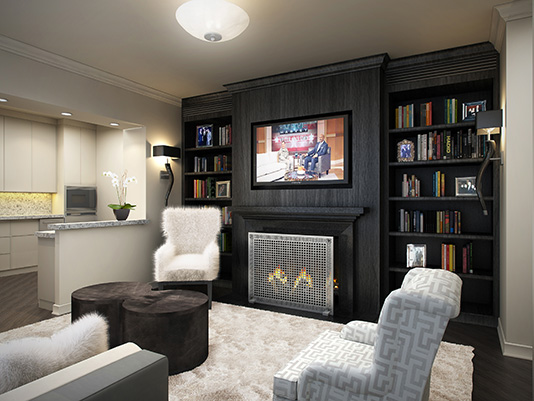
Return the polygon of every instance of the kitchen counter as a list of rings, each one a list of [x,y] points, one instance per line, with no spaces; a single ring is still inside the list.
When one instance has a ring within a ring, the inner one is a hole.
[[[49,215],[22,215],[4,216],[0,216],[0,221],[22,220],[38,220],[42,219],[59,218],[64,218],[64,214],[57,214],[53,215],[51,214]]]
[[[114,227],[123,226],[140,225],[144,225],[149,223],[149,219],[139,219],[137,220],[127,220],[121,221],[113,220],[105,221],[83,222],[65,223],[61,223],[51,224],[48,226],[49,230],[38,231],[34,234],[39,238],[55,238],[55,230],[67,230],[88,229],[95,228]]]

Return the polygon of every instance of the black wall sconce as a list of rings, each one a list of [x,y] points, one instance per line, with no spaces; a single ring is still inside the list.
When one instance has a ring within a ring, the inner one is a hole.
[[[153,157],[165,157],[175,159],[179,159],[181,156],[181,149],[177,147],[173,147],[164,145],[154,145],[152,151],[153,149]],[[165,206],[168,207],[168,199],[170,195],[174,182],[174,176],[168,158],[165,164],[166,171],[160,171],[160,179],[171,179],[165,198]]]
[[[500,133],[500,129],[503,125],[502,112],[500,108],[499,110],[481,111],[476,114],[476,123],[477,135],[487,135],[486,144],[488,145],[485,157],[477,175],[476,182],[476,190],[484,215],[488,215],[488,213],[482,193],[482,177],[484,172],[490,161],[501,160],[502,164],[502,158],[500,157],[492,158],[496,152],[496,145],[495,141],[491,139],[491,135]]]

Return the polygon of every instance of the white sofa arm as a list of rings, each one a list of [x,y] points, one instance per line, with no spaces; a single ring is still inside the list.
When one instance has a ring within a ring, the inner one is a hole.
[[[351,321],[345,325],[341,331],[340,336],[343,339],[362,343],[370,345],[374,345],[376,337],[377,328],[377,324],[375,323],[363,321]]]

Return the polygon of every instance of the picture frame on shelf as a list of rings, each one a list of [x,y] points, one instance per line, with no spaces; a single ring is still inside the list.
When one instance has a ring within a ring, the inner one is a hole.
[[[463,103],[462,110],[462,117],[463,121],[474,121],[477,113],[481,111],[486,111],[486,100],[482,100],[480,101],[479,101]]]
[[[477,196],[476,187],[476,179],[475,175],[470,177],[455,177],[455,197],[466,197]]]
[[[397,162],[413,162],[415,154],[415,147],[414,142],[409,140],[405,139],[397,143]]]
[[[213,146],[213,124],[203,124],[205,125],[200,125],[196,127],[196,147],[209,147]]]
[[[407,249],[406,256],[407,254],[406,263],[406,268],[422,267],[426,267],[426,244],[406,244]]]
[[[230,196],[230,187],[231,183],[229,179],[228,181],[220,181],[216,182],[216,198],[229,198]]]

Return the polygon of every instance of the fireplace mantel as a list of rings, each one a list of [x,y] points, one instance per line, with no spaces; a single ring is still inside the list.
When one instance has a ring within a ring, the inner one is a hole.
[[[241,207],[237,206],[232,208],[232,213],[240,215],[247,219],[252,218],[271,219],[275,220],[290,217],[297,220],[303,219],[310,220],[322,220],[326,219],[340,221],[351,221],[356,219],[360,216],[364,214],[364,207]]]
[[[334,313],[338,316],[353,316],[355,305],[363,303],[357,298],[362,295],[354,293],[354,284],[358,277],[358,261],[355,253],[357,232],[356,225],[357,219],[364,215],[365,209],[361,207],[259,207],[233,206],[232,211],[233,227],[233,244],[234,254],[232,270],[233,284],[233,291],[245,298],[248,294],[248,234],[251,232],[304,235],[334,236],[334,263],[340,285],[338,293],[339,301]]]

